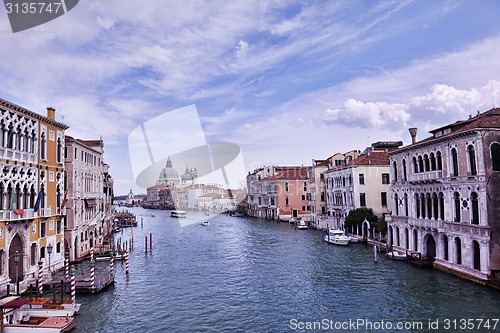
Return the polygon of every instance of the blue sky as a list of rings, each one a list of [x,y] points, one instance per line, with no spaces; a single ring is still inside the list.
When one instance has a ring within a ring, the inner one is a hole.
[[[217,1],[188,1],[84,0],[65,15],[38,27],[15,34],[11,32],[5,10],[0,13],[0,41],[4,47],[0,53],[0,96],[44,115],[46,106],[56,107],[58,119],[71,126],[66,134],[85,139],[95,139],[102,135],[105,142],[105,159],[115,180],[115,193],[141,192],[135,184],[128,153],[128,136],[138,125],[166,112],[192,104],[196,105],[207,141],[227,141],[240,145],[247,170],[271,163],[288,164],[309,164],[313,158],[323,159],[337,152],[364,148],[373,142],[383,140],[402,140],[409,143],[408,127],[419,127],[419,139],[426,137],[428,130],[492,108],[494,99],[500,105],[500,2],[495,0],[473,1],[286,1],[281,0]]]

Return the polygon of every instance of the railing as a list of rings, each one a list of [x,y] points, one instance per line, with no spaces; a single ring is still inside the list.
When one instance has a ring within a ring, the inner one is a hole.
[[[22,216],[19,214],[13,211],[9,210],[0,210],[0,220],[14,220],[31,219],[35,217],[35,213],[33,209],[23,209],[23,213]]]
[[[444,227],[444,223],[442,220],[422,219],[413,218],[409,218],[408,221],[409,224],[415,226],[423,228],[439,229],[443,229]]]
[[[32,163],[36,163],[37,161],[36,159],[37,155],[35,154],[4,147],[0,147],[0,157],[4,159],[10,159],[19,161],[24,162]]]
[[[443,172],[442,170],[438,170],[436,171],[427,171],[425,172],[408,174],[408,180],[411,181],[426,181],[439,179],[443,179]]]

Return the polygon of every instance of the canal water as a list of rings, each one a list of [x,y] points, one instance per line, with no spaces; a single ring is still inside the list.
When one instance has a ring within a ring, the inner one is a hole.
[[[491,332],[496,318],[500,318],[500,292],[458,278],[435,270],[420,270],[403,262],[391,261],[380,255],[378,262],[374,261],[373,248],[362,244],[351,244],[348,248],[321,243],[321,232],[312,230],[300,231],[288,224],[222,215],[210,218],[210,225],[206,227],[197,223],[182,227],[177,219],[171,218],[168,212],[131,208],[138,218],[139,226],[134,229],[134,248],[130,257],[130,273],[126,276],[124,263],[117,262],[115,285],[103,293],[92,295],[77,295],[77,301],[82,303],[81,313],[76,318],[76,332],[345,332]],[[145,254],[144,237],[153,234],[153,252]],[[131,239],[131,228],[115,235],[124,241]],[[500,322],[494,330],[500,331]]]

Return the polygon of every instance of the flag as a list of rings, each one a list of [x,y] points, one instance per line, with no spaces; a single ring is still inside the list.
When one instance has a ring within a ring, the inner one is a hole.
[[[61,205],[60,209],[62,212],[62,210],[65,206],[67,199],[67,192],[66,192],[62,202]]]
[[[44,190],[40,191],[37,197],[34,207],[34,212],[37,212],[39,210],[40,206],[40,202],[43,195],[43,191]]]
[[[17,195],[15,192],[11,192],[10,209],[10,210],[15,212],[17,214],[22,218],[24,213],[24,210],[22,209],[17,209]]]

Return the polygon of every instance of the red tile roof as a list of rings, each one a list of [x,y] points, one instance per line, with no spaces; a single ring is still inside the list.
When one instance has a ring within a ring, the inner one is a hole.
[[[389,157],[388,152],[384,151],[372,151],[372,152],[362,155],[355,159],[350,162],[347,166],[360,166],[373,165],[378,166],[389,165]]]
[[[265,178],[261,180],[308,180],[309,178],[309,167],[277,167],[275,170],[278,172],[273,176]]]

